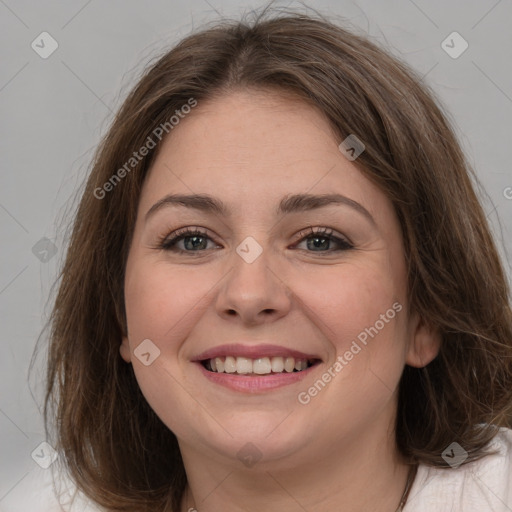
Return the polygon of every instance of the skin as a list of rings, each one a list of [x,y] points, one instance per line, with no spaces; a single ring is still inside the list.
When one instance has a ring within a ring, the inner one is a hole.
[[[141,390],[154,411],[178,438],[189,482],[181,510],[216,511],[358,511],[395,512],[407,481],[408,469],[395,448],[394,433],[398,385],[405,364],[418,367],[427,365],[438,353],[440,338],[408,307],[406,266],[400,226],[391,203],[338,149],[340,141],[323,115],[306,103],[271,91],[243,90],[200,103],[166,138],[143,186],[126,271],[125,294],[129,336],[121,341],[120,354],[133,367]],[[249,394],[226,389],[207,380],[191,359],[210,347],[237,342],[253,345],[271,343],[317,355],[323,360],[305,380],[275,390]],[[305,405],[298,402],[298,393],[308,390],[350,347],[364,329],[371,326],[397,301],[403,307],[331,381]],[[359,203],[371,213],[376,225],[350,206],[334,205],[315,210],[278,216],[273,211],[283,196],[305,192],[312,194],[339,193]],[[145,220],[148,210],[168,193],[204,193],[220,198],[234,213],[225,217],[181,207],[163,207]],[[159,248],[159,240],[186,226],[206,229],[208,237],[197,250],[189,239],[178,242],[177,247],[189,252],[182,254]],[[315,235],[300,232],[310,226],[331,228],[335,237],[348,239],[355,249],[341,250],[334,240],[319,249],[314,247]],[[248,235],[260,243],[263,253],[250,265],[235,250]],[[133,353],[143,339],[150,339],[161,352],[152,364],[146,367]],[[249,442],[254,444],[263,458],[249,468],[240,461],[236,453]]]

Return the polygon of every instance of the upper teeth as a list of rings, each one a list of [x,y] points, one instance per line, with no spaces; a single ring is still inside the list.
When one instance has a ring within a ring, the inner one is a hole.
[[[254,359],[243,357],[238,357],[229,356],[225,357],[218,357],[207,360],[212,371],[217,372],[245,374],[261,374],[280,373],[284,371],[291,372],[295,370],[300,371],[308,368],[308,361],[305,359],[296,359],[293,357],[265,357]]]

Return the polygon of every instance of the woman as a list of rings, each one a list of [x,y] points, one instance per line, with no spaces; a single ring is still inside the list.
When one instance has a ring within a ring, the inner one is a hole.
[[[53,315],[45,417],[57,420],[55,444],[79,490],[106,510],[147,511],[279,510],[407,512],[481,510],[503,511],[511,509],[512,317],[507,283],[486,219],[472,185],[473,174],[442,111],[412,71],[367,40],[319,18],[302,15],[270,16],[265,11],[253,24],[223,23],[185,38],[147,71],[124,103],[100,147],[77,213]]]

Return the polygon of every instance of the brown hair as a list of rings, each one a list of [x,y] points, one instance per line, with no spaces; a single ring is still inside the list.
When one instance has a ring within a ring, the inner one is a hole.
[[[410,307],[443,336],[439,355],[425,368],[405,367],[400,385],[395,437],[400,452],[411,461],[442,467],[447,466],[440,454],[455,440],[470,454],[466,462],[481,458],[499,426],[511,426],[512,390],[512,318],[508,285],[489,227],[471,180],[477,181],[461,150],[446,116],[416,74],[364,37],[343,29],[321,16],[287,13],[269,17],[267,8],[251,22],[224,21],[185,38],[148,69],[123,104],[97,151],[74,221],[73,230],[52,315],[44,416],[48,431],[50,416],[58,422],[56,446],[64,455],[69,472],[81,491],[109,510],[177,510],[187,480],[175,435],[162,423],[143,397],[131,366],[121,359],[118,348],[126,329],[123,288],[124,274],[142,183],[159,147],[140,160],[101,200],[97,192],[146,141],[156,127],[169,120],[173,113],[193,97],[198,102],[243,88],[274,89],[298,96],[324,113],[341,140],[353,133],[367,146],[355,164],[389,197],[398,215],[404,239]]]

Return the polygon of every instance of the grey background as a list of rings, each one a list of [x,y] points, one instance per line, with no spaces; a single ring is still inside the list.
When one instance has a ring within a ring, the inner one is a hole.
[[[0,107],[1,111],[0,140],[1,169],[0,178],[0,316],[1,320],[0,395],[0,507],[13,501],[23,482],[42,470],[30,455],[45,438],[40,412],[44,353],[39,356],[29,387],[28,370],[35,343],[49,312],[48,298],[65,250],[64,225],[76,191],[86,175],[93,150],[108,127],[111,117],[149,59],[205,22],[216,18],[219,14],[238,17],[248,9],[262,6],[261,2],[217,0],[163,1],[31,1],[0,0]],[[488,195],[484,203],[510,278],[512,255],[512,177],[510,162],[512,115],[512,2],[508,0],[430,0],[361,0],[357,2],[323,0],[307,4],[323,12],[345,17],[420,72],[455,119],[460,140]],[[449,56],[440,45],[453,30],[459,32],[470,46],[457,60]],[[60,46],[47,60],[40,57],[30,45],[44,31],[50,33]],[[294,2],[275,2],[280,5],[305,9]],[[53,257],[49,242],[38,242],[45,237],[57,248]]]

